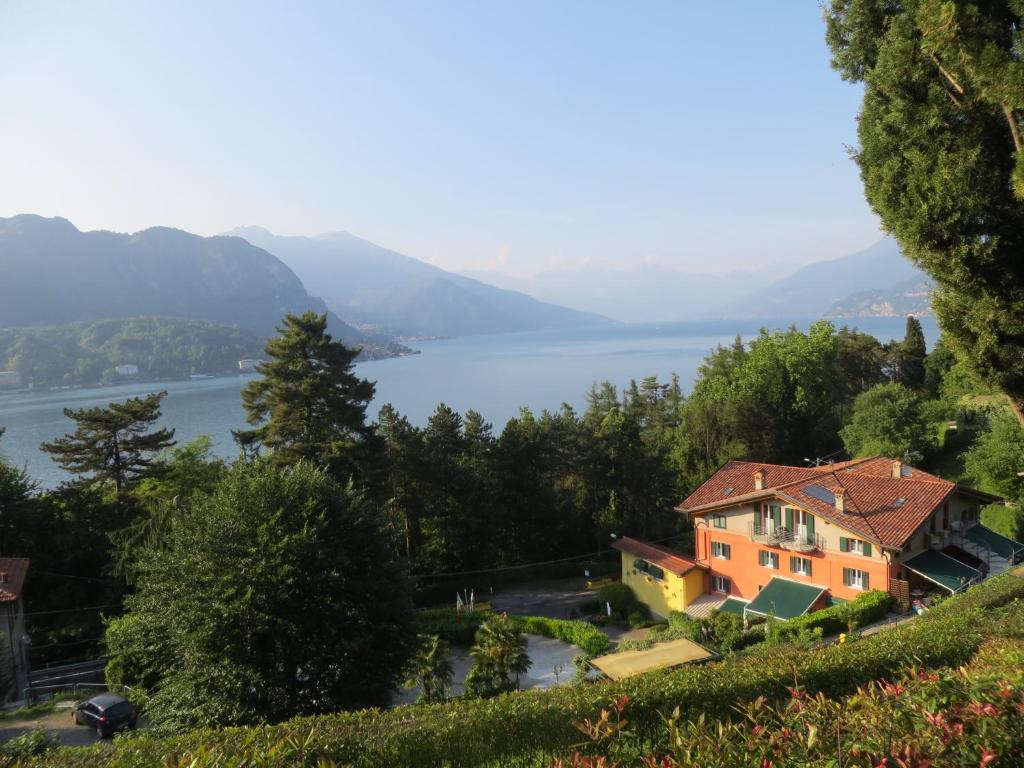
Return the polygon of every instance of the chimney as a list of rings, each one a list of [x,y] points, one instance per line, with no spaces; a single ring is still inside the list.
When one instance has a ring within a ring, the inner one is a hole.
[[[835,503],[835,508],[838,513],[845,513],[845,488],[839,488],[834,491]]]
[[[765,471],[758,469],[754,474],[754,490],[764,490]]]
[[[903,462],[900,460],[893,460],[891,466],[891,479],[902,479],[903,467]]]

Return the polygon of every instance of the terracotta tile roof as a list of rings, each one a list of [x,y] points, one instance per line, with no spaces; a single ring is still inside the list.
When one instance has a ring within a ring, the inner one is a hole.
[[[652,544],[624,536],[613,542],[612,547],[626,553],[631,554],[674,574],[682,576],[696,568],[702,568],[706,567],[691,559],[662,546]]]
[[[20,598],[22,592],[30,561],[28,558],[0,558],[0,577],[6,575],[6,580],[0,580],[0,602],[11,602]]]
[[[893,548],[900,548],[934,510],[957,488],[956,484],[914,468],[904,466],[899,479],[892,477],[894,460],[879,456],[870,458],[814,467],[792,467],[737,461],[728,462],[676,508],[680,511],[694,514],[733,506],[748,501],[777,497],[816,514],[871,541]],[[845,512],[838,512],[833,501],[835,491],[845,491]],[[758,492],[754,487],[754,474],[758,469],[765,473],[764,489]]]

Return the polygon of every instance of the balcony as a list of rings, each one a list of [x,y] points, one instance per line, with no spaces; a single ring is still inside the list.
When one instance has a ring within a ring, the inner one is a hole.
[[[769,546],[797,552],[810,552],[824,548],[822,536],[813,534],[794,532],[782,527],[765,529],[759,524],[748,524],[748,536],[751,541]]]

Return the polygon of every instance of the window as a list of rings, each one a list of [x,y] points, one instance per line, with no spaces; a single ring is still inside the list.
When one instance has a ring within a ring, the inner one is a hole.
[[[716,558],[726,560],[730,559],[731,551],[731,545],[720,542],[712,542],[711,546],[712,556]]]
[[[725,515],[720,514],[716,514],[712,516],[713,526],[719,529],[726,529],[726,519]]]
[[[844,552],[849,552],[859,554],[868,557],[872,555],[872,545],[861,540],[848,538],[844,537],[840,537],[840,550]]]
[[[795,556],[790,558],[790,569],[792,573],[805,576],[811,576],[812,572],[812,567],[811,560],[808,558]]]
[[[664,580],[664,571],[659,567],[640,559],[634,560],[634,567],[637,571],[657,580]]]
[[[767,568],[778,569],[779,565],[779,557],[777,553],[763,550],[759,552],[759,561],[760,565]]]
[[[869,590],[869,574],[861,569],[843,568],[843,577],[844,585],[855,589],[864,590]]]
[[[712,576],[712,591],[722,593],[729,594],[731,590],[731,584],[729,579],[721,576]]]

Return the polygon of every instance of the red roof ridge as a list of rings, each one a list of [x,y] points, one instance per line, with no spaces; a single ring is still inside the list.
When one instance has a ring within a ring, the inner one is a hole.
[[[686,556],[662,546],[626,536],[622,536],[612,543],[613,548],[636,556],[661,567],[677,575],[682,576],[696,568],[705,568],[705,566]]]

